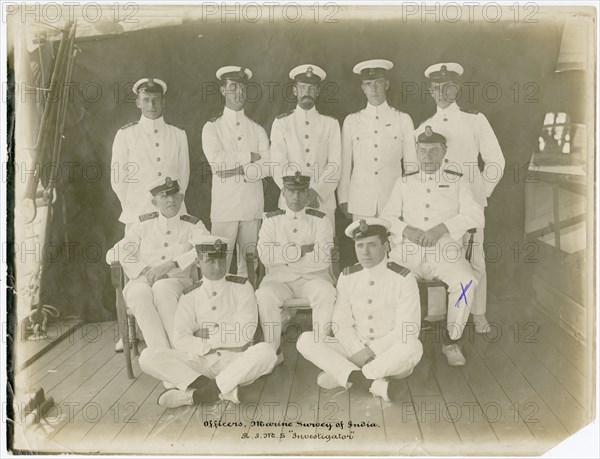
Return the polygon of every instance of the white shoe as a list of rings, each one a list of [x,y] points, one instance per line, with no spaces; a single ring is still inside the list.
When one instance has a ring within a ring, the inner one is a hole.
[[[380,397],[387,402],[391,401],[388,394],[388,388],[389,384],[387,378],[382,378],[378,379],[375,379],[371,385],[370,390],[374,397]]]
[[[166,390],[175,389],[177,388],[177,386],[167,381],[163,381],[163,385]]]
[[[477,315],[473,314],[473,322],[475,326],[475,329],[476,333],[480,334],[484,334],[488,332],[490,330],[490,326],[486,318],[485,314],[481,314]]]
[[[240,401],[238,397],[238,386],[235,387],[235,388],[226,394],[219,394],[220,399],[225,401],[229,401],[235,404],[240,404]]]
[[[159,406],[163,406],[169,408],[174,408],[182,406],[189,406],[193,405],[193,395],[194,389],[189,389],[184,391],[177,389],[170,389],[159,395],[157,402]]]
[[[115,346],[115,352],[120,353],[121,353],[124,351],[123,340],[121,339],[119,339]]]
[[[342,387],[336,379],[328,373],[323,371],[318,375],[317,379],[317,383],[319,387],[329,390]]]
[[[450,345],[442,345],[442,353],[446,356],[449,366],[465,366],[466,360],[459,347],[458,344],[452,344]]]

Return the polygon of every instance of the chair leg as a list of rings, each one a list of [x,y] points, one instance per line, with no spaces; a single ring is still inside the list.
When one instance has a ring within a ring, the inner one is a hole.
[[[135,378],[133,371],[130,352],[129,332],[128,320],[125,305],[121,295],[121,299],[117,295],[117,302],[116,306],[119,329],[119,333],[123,343],[123,347],[127,370],[128,376],[130,380]]]
[[[138,342],[137,333],[137,327],[135,317],[132,315],[128,315],[128,331],[130,339],[133,349],[133,356],[139,356]]]

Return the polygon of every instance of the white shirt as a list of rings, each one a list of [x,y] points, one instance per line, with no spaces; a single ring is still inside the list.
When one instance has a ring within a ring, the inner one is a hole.
[[[314,189],[318,195],[319,207],[324,210],[333,210],[336,206],[335,191],[338,185],[341,174],[341,139],[339,123],[336,119],[320,114],[314,107],[306,111],[297,106],[294,111],[277,117],[273,123],[271,131],[271,158],[274,163],[273,177],[279,188],[283,190],[282,175],[294,175],[296,171],[311,177],[310,187]],[[280,208],[285,208],[285,201],[281,195],[279,204]]]
[[[333,333],[350,356],[368,346],[378,356],[396,342],[405,342],[409,340],[418,340],[421,318],[419,292],[416,280],[410,270],[384,258],[382,262],[370,269],[365,269],[359,264],[346,268],[338,280],[337,288],[338,292],[332,321],[339,328]]]
[[[347,116],[344,122],[342,132],[342,174],[337,192],[339,203],[347,202],[349,212],[365,216],[375,216],[379,214],[388,200],[396,179],[402,175],[401,159],[406,158],[410,161],[415,161],[414,125],[410,116],[391,107],[385,102],[378,106],[367,105],[365,109]]]
[[[457,242],[461,241],[466,231],[472,228],[480,228],[484,226],[484,216],[483,207],[476,202],[471,186],[464,177],[441,169],[434,174],[426,174],[421,171],[404,176],[397,180],[388,203],[382,213],[381,218],[387,219],[392,225],[390,229],[394,243],[403,243],[403,230],[409,225],[425,231],[441,223],[445,224],[449,231],[449,236]]]
[[[213,171],[212,184],[211,221],[216,222],[245,221],[261,219],[264,208],[264,200],[262,179],[270,174],[265,163],[269,163],[269,140],[264,129],[245,115],[243,110],[237,112],[225,107],[221,116],[206,123],[203,128],[202,135],[202,149]],[[227,178],[218,177],[215,172],[233,169],[244,165],[244,176],[237,175]],[[261,158],[258,162],[251,163],[251,152],[260,154]]]
[[[185,291],[180,298],[175,315],[173,329],[174,349],[197,355],[211,357],[217,360],[220,355],[219,348],[232,348],[241,347],[252,342],[257,325],[258,310],[253,288],[246,278],[229,275],[214,282],[204,278]],[[193,336],[198,331],[206,327],[209,331],[209,336],[205,338]]]
[[[138,216],[154,210],[148,188],[157,178],[178,175],[181,192],[185,195],[189,180],[190,169],[187,136],[184,131],[174,126],[165,123],[162,117],[152,120],[142,116],[139,121],[123,126],[117,133],[113,143],[111,169],[111,185],[121,203],[122,211],[119,220],[127,224],[137,221]]]
[[[195,217],[187,215],[181,211],[170,219],[156,211],[139,217],[139,221],[130,226],[123,239],[107,252],[106,259],[109,264],[116,259],[120,262],[127,276],[131,279],[137,278],[146,267],[153,267],[169,261],[176,261],[180,267],[172,269],[168,274],[169,277],[190,277],[190,267],[196,257],[191,241],[200,237],[210,234],[202,222]]]
[[[331,263],[331,251],[333,247],[333,232],[331,225],[323,212],[310,208],[306,208],[296,213],[287,208],[286,212],[282,210],[266,213],[259,233],[258,246],[258,252],[260,259],[268,270],[264,280],[280,282],[289,282],[302,278],[310,279],[318,277],[323,278],[328,278],[328,270]],[[314,244],[314,251],[301,256],[301,245]]]
[[[448,149],[444,161],[444,167],[452,168],[461,172],[468,182],[472,184],[477,201],[483,206],[487,206],[487,200],[502,177],[505,165],[505,160],[496,136],[485,115],[481,113],[463,111],[455,102],[445,109],[437,108],[436,114],[419,126],[415,133],[416,137],[424,131],[426,126],[431,126],[434,131],[446,136]],[[483,174],[478,167],[478,157],[480,153],[484,163]],[[413,165],[413,169],[405,168],[408,173],[417,169],[419,165]]]

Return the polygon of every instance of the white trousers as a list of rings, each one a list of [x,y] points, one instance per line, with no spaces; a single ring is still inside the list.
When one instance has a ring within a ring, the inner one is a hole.
[[[272,371],[276,362],[276,355],[271,346],[265,343],[259,343],[242,352],[221,351],[205,356],[201,356],[178,350],[147,347],[139,357],[140,368],[146,373],[162,381],[166,381],[181,390],[186,390],[193,381],[202,376],[214,379],[222,394],[226,394],[236,387],[250,384],[260,377]]]
[[[423,352],[422,343],[417,339],[410,339],[405,342],[399,341],[361,368],[354,364],[348,359],[349,355],[342,344],[333,337],[318,341],[313,332],[305,332],[300,337],[297,344],[298,351],[308,360],[335,379],[341,387],[346,387],[350,373],[356,370],[361,370],[365,377],[369,379],[377,379],[390,377],[403,374],[410,373],[420,360]]]
[[[212,222],[211,234],[215,236],[221,236],[236,242],[237,252],[237,275],[245,277],[248,277],[248,273],[246,259],[246,255],[253,254],[255,259],[254,263],[257,264],[256,255],[256,248],[261,220],[251,220],[249,221],[217,222]],[[233,248],[228,249],[226,264],[229,273],[233,252]],[[254,270],[257,270],[255,265]]]
[[[442,237],[434,247],[423,247],[408,241],[396,245],[390,254],[391,258],[396,262],[410,269],[416,276],[426,279],[439,279],[448,285],[447,329],[451,340],[456,340],[461,337],[473,305],[474,294],[477,287],[477,277],[469,263],[464,257],[464,250],[456,242],[446,237]]]
[[[335,287],[330,282],[319,278],[307,280],[302,278],[291,282],[272,282],[266,277],[256,292],[261,326],[265,342],[271,343],[274,349],[278,350],[280,346],[283,317],[282,305],[288,299],[307,299],[310,303],[312,310],[313,329],[319,336],[323,337],[329,334],[336,295]]]
[[[144,336],[145,341],[148,347],[171,348],[173,321],[179,298],[185,288],[193,284],[190,278],[171,278],[159,280],[151,286],[144,275],[129,281],[124,288],[123,293],[126,305],[134,316]]]
[[[487,309],[487,278],[485,258],[485,254],[483,245],[484,241],[484,228],[477,228],[477,231],[474,235],[474,239],[471,263],[470,262],[472,268],[475,273],[477,280],[477,289],[475,290],[475,294],[471,311],[473,315],[485,314]]]

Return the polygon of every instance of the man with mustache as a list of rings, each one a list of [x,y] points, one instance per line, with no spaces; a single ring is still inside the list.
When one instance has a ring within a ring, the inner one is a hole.
[[[114,246],[106,255],[106,259],[109,264],[116,259],[120,262],[126,275],[130,279],[123,290],[124,298],[128,308],[134,315],[143,334],[146,344],[151,347],[170,348],[173,343],[172,328],[178,300],[185,288],[191,286],[190,270],[195,258],[191,239],[210,234],[203,224],[198,218],[185,214],[182,210],[183,195],[180,190],[179,177],[173,176],[159,179],[152,183],[147,192],[151,197],[151,202],[156,211],[139,216],[139,221],[133,224],[126,230],[125,237]]]
[[[139,215],[153,211],[154,207],[146,191],[147,187],[154,181],[177,175],[181,191],[184,196],[189,182],[190,167],[187,136],[185,131],[166,123],[163,118],[167,86],[165,82],[156,78],[142,78],[135,83],[132,90],[136,95],[136,105],[142,113],[139,120],[128,123],[117,132],[113,143],[111,165],[112,170],[111,185],[121,204],[122,210],[119,220],[128,227],[137,221]]]
[[[349,219],[358,220],[379,215],[386,204],[395,182],[402,174],[402,159],[415,163],[414,125],[410,116],[388,105],[387,100],[387,92],[390,86],[388,75],[394,64],[388,60],[376,59],[362,62],[356,65],[353,70],[361,80],[361,87],[367,99],[367,106],[358,112],[348,115],[344,122],[342,132],[342,174],[337,192],[341,211]]]
[[[399,264],[407,267],[419,277],[439,279],[448,285],[447,324],[443,331],[442,351],[451,366],[462,366],[466,361],[458,344],[470,313],[477,282],[473,271],[463,252],[463,238],[469,229],[481,226],[484,220],[482,207],[476,201],[470,184],[461,173],[451,169],[441,168],[446,151],[446,138],[427,126],[418,139],[417,152],[419,170],[408,173],[397,180],[387,205],[383,210],[382,217],[392,223],[390,231],[394,245],[390,257]]]
[[[211,233],[229,238],[237,247],[237,275],[248,276],[254,284],[256,265],[256,246],[260,224],[264,208],[264,200],[262,178],[268,176],[268,171],[265,165],[269,160],[269,140],[264,129],[245,114],[244,110],[248,80],[252,77],[252,70],[237,66],[227,66],[219,69],[216,74],[221,83],[221,93],[225,99],[225,106],[221,115],[208,121],[204,126],[202,132],[202,149],[213,171],[211,207]],[[234,248],[228,252],[227,265],[229,271]]]
[[[296,67],[290,71],[289,76],[294,81],[293,92],[297,99],[296,109],[278,116],[273,123],[271,133],[271,157],[274,164],[274,180],[282,191],[283,189],[282,177],[298,172],[311,178],[311,186],[309,190],[308,207],[318,208],[325,213],[333,232],[335,227],[335,214],[336,202],[335,193],[341,174],[341,144],[340,127],[338,121],[332,117],[320,114],[315,107],[319,94],[320,83],[327,77],[325,71],[314,64],[304,64]],[[279,208],[286,208],[282,193],[279,203]]]
[[[426,126],[430,126],[435,130],[446,135],[448,152],[444,159],[445,165],[461,172],[471,185],[477,202],[485,209],[492,194],[503,174],[505,163],[501,148],[494,132],[485,115],[479,112],[466,110],[458,106],[456,102],[460,95],[460,81],[464,71],[463,67],[456,63],[440,63],[429,66],[425,71],[425,77],[429,79],[430,93],[436,104],[436,113],[416,130],[416,135],[423,133]],[[473,253],[471,264],[477,275],[478,285],[472,310],[474,324],[476,333],[484,333],[490,328],[485,316],[487,299],[487,280],[484,249],[484,225],[478,227],[474,236]],[[479,155],[484,163],[483,170],[479,169]],[[435,310],[429,313],[435,315]]]

